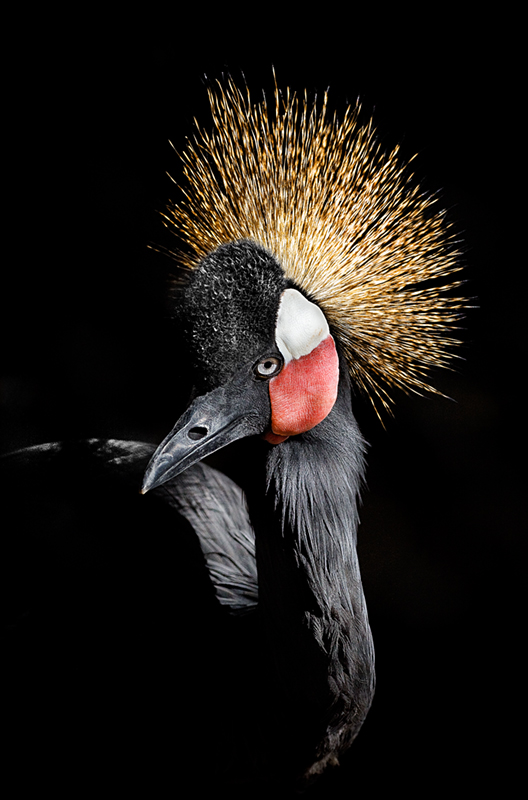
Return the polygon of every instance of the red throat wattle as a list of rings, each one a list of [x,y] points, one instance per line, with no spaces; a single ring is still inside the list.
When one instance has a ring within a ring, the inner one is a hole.
[[[271,430],[264,437],[267,441],[276,444],[290,436],[305,432],[313,428],[329,414],[337,397],[339,377],[339,366],[338,357],[333,338],[330,334],[308,354],[289,362],[277,377],[271,379],[269,385],[272,415],[271,422]]]

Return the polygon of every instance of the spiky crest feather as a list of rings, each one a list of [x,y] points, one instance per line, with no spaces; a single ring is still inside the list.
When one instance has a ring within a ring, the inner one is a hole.
[[[448,365],[451,345],[459,343],[448,334],[460,316],[464,301],[445,294],[460,283],[421,288],[417,284],[449,275],[459,269],[457,251],[443,211],[432,209],[437,199],[422,192],[399,157],[397,147],[386,155],[377,141],[372,123],[359,124],[359,106],[348,107],[341,122],[329,116],[327,92],[320,107],[309,103],[306,92],[302,102],[288,89],[285,96],[275,87],[275,107],[270,113],[265,96],[260,103],[252,103],[248,88],[244,95],[231,79],[208,90],[214,128],[210,134],[199,127],[181,155],[187,186],[182,188],[184,198],[179,204],[170,204],[164,218],[186,247],[171,254],[182,267],[193,269],[210,251],[229,241],[251,239],[267,248],[279,261],[286,276],[320,305],[344,349],[353,381],[370,398],[378,412],[377,400],[389,411],[392,400],[383,384],[419,392],[436,390],[425,381],[430,367]]]

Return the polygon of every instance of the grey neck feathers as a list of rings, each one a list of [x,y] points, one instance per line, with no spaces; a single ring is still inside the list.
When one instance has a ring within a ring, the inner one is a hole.
[[[318,771],[347,747],[358,731],[370,705],[374,686],[374,654],[356,552],[356,538],[358,522],[358,497],[363,478],[365,445],[352,413],[348,383],[343,381],[337,403],[330,415],[311,432],[290,439],[270,451],[267,462],[268,497],[273,506],[274,523],[265,529],[257,527],[257,562],[259,574],[259,602],[278,666],[289,694],[295,697],[307,720],[320,720],[314,731],[314,770]]]
[[[346,427],[337,430],[340,415],[335,414],[312,431],[289,440],[283,448],[275,448],[268,457],[267,470],[268,490],[275,498],[275,507],[280,516],[283,535],[296,550],[300,558],[306,557],[305,568],[334,577],[335,571],[356,554],[359,494],[363,481],[365,444],[353,418],[348,418]]]
[[[293,553],[296,567],[302,572],[305,580],[313,587],[316,606],[321,611],[332,602],[335,592],[346,588],[338,602],[347,604],[363,597],[357,564],[356,551],[359,495],[363,482],[366,446],[352,413],[348,382],[342,379],[338,399],[331,414],[310,432],[291,438],[281,445],[271,449],[267,462],[267,496],[274,499],[275,529],[280,522],[280,539],[285,553]],[[350,568],[357,576],[358,586],[352,579]]]

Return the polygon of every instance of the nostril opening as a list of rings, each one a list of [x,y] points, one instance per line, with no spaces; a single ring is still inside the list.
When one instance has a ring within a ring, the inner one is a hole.
[[[189,430],[187,435],[189,439],[195,440],[199,440],[205,437],[208,433],[208,429],[206,427],[198,426]]]

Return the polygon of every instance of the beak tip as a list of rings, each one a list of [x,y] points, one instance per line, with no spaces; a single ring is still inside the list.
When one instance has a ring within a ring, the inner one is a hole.
[[[144,476],[142,486],[140,490],[140,494],[144,495],[152,489],[158,482],[156,479],[156,477],[151,469],[149,468]]]
[[[170,477],[173,471],[170,457],[163,453],[164,442],[159,449],[154,454],[144,474],[142,486],[140,492],[143,495],[162,484]]]

